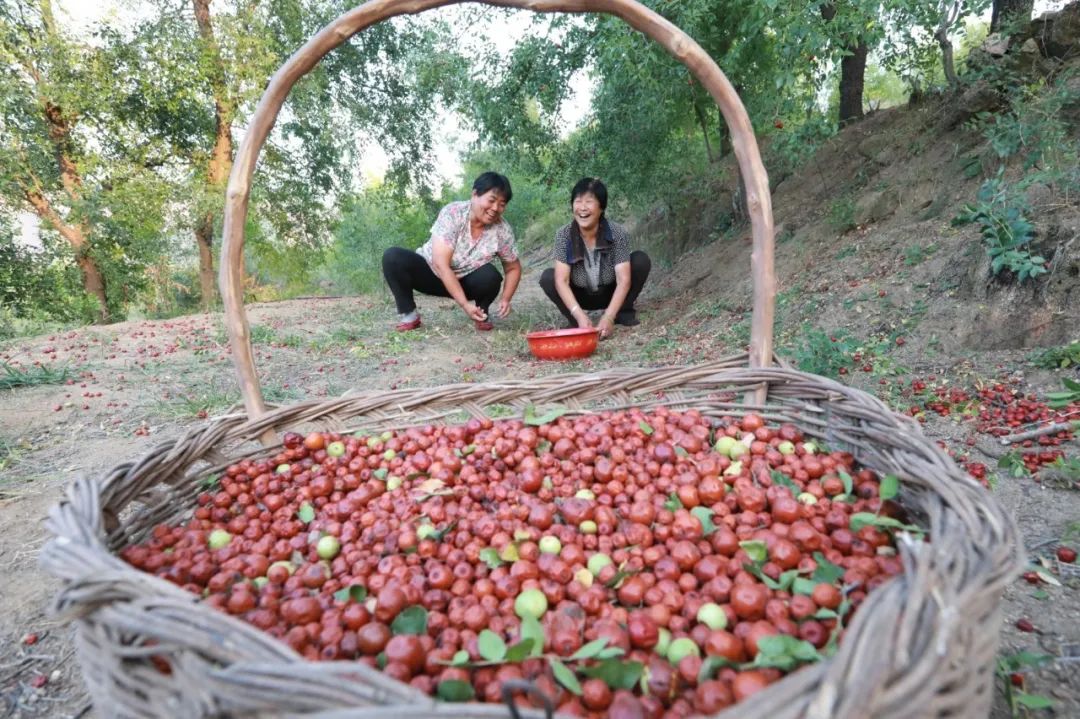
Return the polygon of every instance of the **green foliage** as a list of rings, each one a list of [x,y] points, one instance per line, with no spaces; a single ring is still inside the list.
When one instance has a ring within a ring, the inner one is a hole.
[[[864,101],[870,110],[875,110],[898,106],[903,104],[908,100],[909,88],[898,73],[875,62],[869,62],[865,72],[864,89]]]
[[[1067,345],[1051,348],[1035,353],[1031,358],[1031,362],[1037,367],[1048,369],[1053,369],[1073,367],[1080,365],[1080,340],[1075,340]]]
[[[822,144],[836,133],[836,125],[821,114],[812,114],[805,121],[798,123],[787,123],[783,131],[774,133],[768,148],[771,172],[779,172],[779,176],[788,175],[810,158]]]
[[[855,211],[856,207],[854,198],[850,195],[845,195],[838,198],[831,203],[828,209],[827,221],[830,227],[841,233],[847,232],[855,227]]]
[[[924,90],[945,84],[946,79],[943,64],[943,49],[940,44],[942,36],[951,44],[955,37],[961,45],[954,53],[956,62],[960,62],[967,54],[970,47],[985,36],[985,25],[976,19],[990,6],[990,0],[893,0],[882,7],[890,30],[879,49],[884,65],[896,73],[913,89]]]
[[[399,197],[384,184],[348,198],[343,203],[342,218],[333,231],[333,244],[327,252],[320,272],[345,291],[354,292],[372,292],[382,286],[381,264],[383,251],[392,245],[415,249],[427,240],[438,209],[435,203]]]
[[[20,387],[65,383],[72,375],[72,371],[66,367],[59,368],[40,366],[25,368],[16,367],[5,362],[0,362],[0,390],[12,389]]]
[[[998,467],[1006,472],[1011,476],[1015,478],[1030,477],[1030,472],[1024,462],[1022,453],[1017,450],[1011,450],[1001,457],[998,462]]]
[[[915,266],[927,260],[937,248],[936,244],[932,243],[924,247],[920,245],[910,245],[904,249],[904,264],[907,266]]]
[[[999,173],[999,177],[987,180],[980,188],[976,203],[966,205],[964,209],[953,221],[954,225],[978,223],[991,261],[991,271],[995,276],[1005,269],[1015,273],[1018,282],[1046,273],[1045,259],[1031,253],[1027,246],[1034,237],[1034,225],[1027,219],[1021,198],[1012,198]]]
[[[1080,382],[1066,377],[1061,379],[1065,387],[1064,391],[1047,393],[1046,397],[1048,401],[1048,405],[1054,409],[1062,409],[1074,403],[1080,403]]]
[[[1048,171],[1055,171],[1060,175],[1057,179],[1073,185],[1080,179],[1075,172],[1077,147],[1065,109],[1080,101],[1080,92],[1070,80],[1077,73],[1065,74],[1053,80],[1032,79],[1023,75],[1002,70],[994,79],[1003,85],[1008,98],[1008,108],[1000,114],[980,113],[974,121],[999,158],[1006,159],[1018,155],[1025,170],[1040,169],[1045,176]]]
[[[34,328],[50,322],[65,324],[92,321],[95,304],[83,291],[78,269],[70,252],[53,238],[45,236],[42,248],[36,250],[22,245],[8,232],[0,228],[0,339],[21,334],[20,327]],[[10,219],[0,214],[0,224]]]
[[[791,356],[800,370],[810,373],[833,378],[840,376],[840,370],[851,365],[850,355],[857,348],[857,341],[846,332],[842,330],[829,334],[818,329],[808,328],[802,333],[802,342],[793,349]]]
[[[1012,717],[1030,716],[1029,710],[1052,708],[1055,704],[1048,697],[1029,693],[1013,685],[1012,675],[1038,669],[1054,660],[1054,656],[1024,651],[1001,656],[997,659],[996,673]]]
[[[107,53],[99,44],[79,42],[66,33],[53,15],[51,3],[0,8],[0,152],[0,201],[7,208],[33,211],[40,217],[46,243],[63,238],[72,259],[78,253],[88,277],[98,269],[104,283],[104,300],[112,316],[121,316],[123,306],[143,288],[144,269],[150,256],[157,255],[165,196],[163,181],[134,159],[115,150],[114,135],[132,131],[113,122],[119,97],[112,92],[116,82]],[[51,312],[37,302],[35,308]]]

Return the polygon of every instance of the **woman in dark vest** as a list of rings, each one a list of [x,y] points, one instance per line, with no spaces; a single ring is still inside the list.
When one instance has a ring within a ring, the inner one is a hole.
[[[583,178],[573,188],[571,194],[572,221],[557,231],[555,238],[554,267],[543,272],[540,278],[541,288],[568,321],[567,327],[593,327],[587,310],[604,310],[596,325],[602,337],[610,336],[614,325],[633,326],[639,324],[634,304],[646,281],[651,267],[651,262],[647,254],[641,250],[631,252],[629,237],[623,226],[606,218],[607,188],[598,178]]]

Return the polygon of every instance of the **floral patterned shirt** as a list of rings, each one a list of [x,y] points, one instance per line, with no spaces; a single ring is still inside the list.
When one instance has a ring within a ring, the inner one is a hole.
[[[416,252],[432,265],[434,243],[441,242],[452,247],[451,269],[459,279],[492,261],[496,255],[504,262],[513,262],[518,259],[512,229],[505,220],[484,228],[479,238],[474,241],[471,236],[469,218],[470,200],[449,203],[440,212],[431,230],[431,238]]]

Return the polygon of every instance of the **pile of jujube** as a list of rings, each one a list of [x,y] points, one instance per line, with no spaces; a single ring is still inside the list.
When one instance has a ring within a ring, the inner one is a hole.
[[[896,480],[856,466],[851,454],[821,449],[794,425],[767,426],[759,415],[714,418],[662,408],[568,416],[526,417],[531,421],[474,419],[458,426],[425,426],[378,434],[290,433],[272,458],[242,460],[208,481],[188,522],[155,528],[146,542],[123,549],[123,559],[203,597],[203,601],[280,638],[309,660],[358,660],[444,700],[502,701],[505,682],[525,678],[553,700],[560,711],[583,716],[675,717],[716,712],[763,688],[799,666],[829,656],[866,593],[902,571],[890,532],[912,528],[893,500]],[[512,698],[524,706],[538,700],[518,691]]]

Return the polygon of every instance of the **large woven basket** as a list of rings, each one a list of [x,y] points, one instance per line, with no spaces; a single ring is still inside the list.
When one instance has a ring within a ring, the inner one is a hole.
[[[956,466],[909,418],[895,414],[874,397],[826,379],[772,364],[773,296],[772,218],[768,184],[746,111],[722,72],[695,42],[667,21],[633,0],[488,0],[487,4],[551,11],[590,11],[614,14],[660,43],[688,67],[715,98],[728,124],[746,187],[754,234],[753,271],[755,301],[750,353],[691,368],[630,369],[530,380],[360,393],[267,411],[256,378],[241,292],[243,232],[250,184],[257,156],[292,85],[327,53],[364,28],[389,17],[448,4],[453,0],[374,0],[341,16],[311,39],[272,77],[238,154],[228,188],[221,279],[227,321],[247,414],[219,418],[99,477],[77,479],[48,518],[54,537],[41,552],[42,565],[64,583],[54,609],[74,622],[77,655],[97,709],[102,715],[149,717],[257,716],[352,717],[506,717],[509,709],[500,705],[441,703],[358,662],[308,662],[279,641],[240,620],[206,606],[175,585],[132,568],[116,555],[123,547],[146,538],[154,524],[181,520],[193,507],[205,476],[245,456],[272,454],[278,431],[315,427],[337,431],[376,427],[387,429],[444,421],[465,413],[481,417],[489,407],[560,404],[579,414],[602,408],[695,408],[713,417],[756,411],[772,421],[790,422],[834,448],[850,451],[863,466],[901,478],[901,502],[929,533],[930,543],[901,543],[904,573],[871,593],[858,610],[837,654],[826,661],[801,669],[726,712],[721,717],[867,717],[884,718],[985,716],[989,712],[1002,590],[1023,563],[1014,524],[995,499]],[[160,658],[172,671],[160,671]]]

